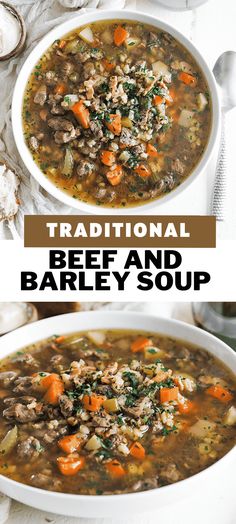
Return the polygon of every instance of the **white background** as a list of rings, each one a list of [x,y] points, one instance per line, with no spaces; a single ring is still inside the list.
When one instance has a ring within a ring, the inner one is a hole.
[[[114,278],[111,291],[96,292],[92,291],[68,291],[60,293],[56,291],[30,291],[20,292],[20,271],[34,271],[42,278],[45,271],[49,270],[48,248],[24,248],[21,241],[6,241],[1,242],[0,246],[2,251],[0,279],[0,289],[1,301],[12,301],[16,300],[31,301],[43,300],[54,301],[108,301],[162,301],[166,300],[195,301],[236,301],[235,259],[232,255],[232,242],[220,241],[217,249],[186,249],[178,250],[182,255],[183,261],[181,267],[181,271],[208,271],[211,276],[211,282],[203,286],[200,292],[186,291],[177,291],[173,289],[167,292],[154,289],[148,292],[136,290],[136,270],[134,270],[127,281],[128,285],[125,292],[118,292]],[[111,269],[123,273],[123,265],[127,257],[129,250],[120,248],[116,261],[111,265]],[[89,280],[93,284],[93,270],[88,270]],[[143,257],[143,250],[139,250],[141,260]],[[153,274],[158,271],[153,268]],[[56,276],[59,270],[54,270]]]

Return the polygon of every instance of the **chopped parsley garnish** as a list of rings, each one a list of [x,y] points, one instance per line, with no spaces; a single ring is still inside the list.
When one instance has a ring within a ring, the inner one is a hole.
[[[126,371],[128,372],[124,371],[126,372],[123,372],[123,376],[127,379],[128,379],[131,385],[131,386],[135,388],[138,384],[139,380],[138,382],[137,376],[134,373],[130,372]]]

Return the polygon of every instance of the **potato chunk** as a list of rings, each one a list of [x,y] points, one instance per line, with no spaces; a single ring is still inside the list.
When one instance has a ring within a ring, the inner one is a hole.
[[[228,410],[225,416],[224,421],[225,424],[231,426],[236,424],[236,407],[232,406],[228,409]]]
[[[216,428],[216,424],[215,423],[208,420],[200,419],[192,426],[188,430],[191,435],[197,438],[202,438],[206,437],[212,433],[215,429]]]
[[[94,451],[100,449],[102,446],[100,438],[95,435],[93,435],[88,441],[85,447],[88,451]]]
[[[119,406],[118,402],[116,398],[110,398],[112,399],[108,399],[103,402],[103,406],[105,410],[109,413],[115,412],[119,411]]]

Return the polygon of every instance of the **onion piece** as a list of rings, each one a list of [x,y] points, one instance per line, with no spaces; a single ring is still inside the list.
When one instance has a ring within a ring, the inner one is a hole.
[[[70,40],[66,45],[64,49],[64,52],[67,54],[76,54],[78,51],[78,44],[81,42],[77,39],[72,39],[74,40]]]
[[[207,437],[214,431],[216,427],[215,423],[208,420],[202,419],[200,419],[193,425],[188,430],[191,435],[197,438],[203,438]]]
[[[77,94],[67,94],[69,95],[65,95],[62,104],[61,102],[62,107],[68,108],[73,105],[77,102],[78,102],[79,98]]]
[[[100,346],[103,344],[104,344],[106,337],[105,333],[101,331],[89,331],[87,334],[87,335],[91,342],[98,346]]]
[[[2,440],[0,444],[0,454],[5,455],[11,451],[13,449],[17,442],[18,434],[18,430],[17,426],[15,426],[10,430],[9,430]]]
[[[135,48],[139,45],[141,41],[140,38],[132,37],[128,37],[125,42],[126,47],[129,51],[130,48],[130,50]]]
[[[204,93],[199,93],[197,96],[197,100],[198,110],[199,112],[203,112],[208,104],[208,101]]]
[[[228,409],[228,410],[225,416],[224,420],[224,424],[231,426],[232,426],[236,424],[236,407],[232,406]]]
[[[160,61],[157,61],[152,64],[152,68],[155,75],[158,75],[163,77],[166,82],[171,82],[171,73],[168,68],[168,67],[164,62]]]
[[[183,109],[181,112],[178,122],[178,123],[180,126],[188,128],[192,126],[194,122],[193,123],[194,112],[186,109]]]
[[[62,171],[62,174],[69,178],[70,177],[72,176],[73,167],[74,165],[74,161],[72,153],[69,147],[68,149],[67,147],[65,155],[64,164]]]
[[[94,39],[93,33],[90,27],[88,26],[87,25],[79,34],[79,35],[85,42],[89,43],[93,43]]]

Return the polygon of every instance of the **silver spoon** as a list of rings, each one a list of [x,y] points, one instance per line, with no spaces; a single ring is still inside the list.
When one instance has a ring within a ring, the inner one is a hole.
[[[226,143],[226,113],[236,106],[236,52],[232,51],[226,51],[217,60],[213,69],[213,72],[216,80],[221,89],[222,126],[221,129],[221,140],[219,153],[217,163],[216,173],[213,193],[212,208],[212,215],[214,215],[218,221],[223,221],[225,218],[226,183],[226,170],[227,166]]]

